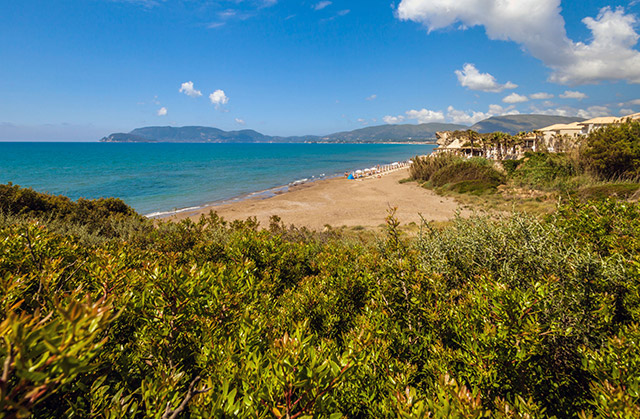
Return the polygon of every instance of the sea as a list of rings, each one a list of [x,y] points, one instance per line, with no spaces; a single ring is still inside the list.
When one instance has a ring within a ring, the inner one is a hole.
[[[11,183],[43,192],[67,196],[74,200],[81,197],[89,199],[112,197],[120,198],[138,212],[150,217],[159,217],[211,204],[224,203],[256,196],[270,196],[286,189],[292,185],[343,175],[347,172],[410,159],[415,156],[429,154],[435,146],[416,144],[210,144],[141,143],[0,142],[0,183]]]

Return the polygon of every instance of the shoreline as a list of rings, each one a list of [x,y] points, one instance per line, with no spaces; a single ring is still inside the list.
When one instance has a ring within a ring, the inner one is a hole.
[[[349,180],[341,176],[321,179],[289,187],[280,193],[269,196],[249,196],[239,201],[213,203],[196,209],[183,211],[159,219],[166,221],[179,221],[187,218],[195,221],[212,210],[227,221],[244,220],[255,216],[261,226],[268,226],[270,217],[277,214],[285,225],[293,225],[319,231],[327,226],[336,227],[377,228],[384,224],[391,208],[397,208],[396,216],[403,226],[413,223],[419,225],[423,218],[428,221],[447,221],[459,214],[466,216],[471,213],[451,198],[440,196],[414,182],[399,183],[408,176],[408,166],[387,172],[381,175]]]
[[[338,178],[342,178],[343,175],[338,173],[327,176],[323,174],[309,178],[300,179],[289,182],[288,184],[280,185],[265,189],[246,193],[229,198],[213,201],[198,205],[166,211],[159,211],[142,215],[147,218],[158,220],[166,220],[184,213],[191,213],[195,212],[202,214],[205,209],[207,214],[214,207],[239,203],[251,199],[266,199],[289,192],[291,188],[299,187],[303,185],[326,180]],[[360,180],[370,178],[376,176],[384,176],[401,169],[409,167],[405,164],[411,160],[405,160],[400,163],[402,166],[395,168],[392,166],[399,164],[397,162],[378,165],[378,168],[383,167],[390,167],[392,168],[364,176],[360,175],[360,178],[350,180]],[[362,170],[355,170],[351,172],[352,176],[358,172],[364,173]],[[345,177],[349,171],[345,171]]]

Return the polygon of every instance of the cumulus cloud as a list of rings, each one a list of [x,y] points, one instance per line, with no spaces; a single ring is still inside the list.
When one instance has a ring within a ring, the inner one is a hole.
[[[372,101],[376,99],[377,97],[377,95],[376,94],[372,94],[372,95],[366,98],[364,98],[368,101]]]
[[[577,91],[570,91],[568,90],[558,96],[561,98],[566,99],[573,99],[582,100],[588,97],[587,95],[581,92]]]
[[[166,116],[168,112],[167,108],[166,107],[162,107],[157,111],[157,115],[160,116]]]
[[[420,123],[443,122],[445,119],[444,112],[439,111],[428,110],[424,108],[420,110],[410,110],[406,112],[407,118],[416,120]]]
[[[237,118],[235,118],[235,122],[240,125],[246,125],[246,123],[243,119]]]
[[[634,99],[636,100],[632,100],[626,103],[629,105],[640,105],[640,99]]]
[[[321,10],[331,5],[333,3],[330,1],[320,1],[313,6],[313,9],[317,11]]]
[[[509,95],[502,99],[503,102],[512,104],[526,102],[529,100],[526,96],[520,95],[516,93],[511,93],[513,94]]]
[[[585,110],[585,109],[578,110],[577,115],[578,116],[585,119],[589,119],[598,117],[607,116],[611,115],[609,108],[605,106],[592,106]]]
[[[223,90],[218,89],[209,95],[209,98],[212,104],[214,104],[217,110],[220,106],[227,104],[229,102],[229,98],[228,98]]]
[[[449,106],[447,110],[447,116],[450,121],[456,124],[472,125],[480,121],[488,118],[493,115],[486,113],[474,111],[467,111],[467,112],[455,109],[453,106]]]
[[[456,70],[455,73],[461,86],[469,88],[471,90],[499,93],[506,89],[514,89],[518,87],[517,85],[511,82],[508,82],[504,84],[500,84],[496,81],[495,77],[488,73],[480,73],[474,64],[468,63],[464,65],[462,70]]]
[[[406,111],[404,115],[392,116],[386,116],[382,119],[388,124],[397,124],[409,120],[415,120],[419,123],[444,122],[446,121],[458,124],[472,125],[482,120],[499,115],[512,115],[521,113],[513,105],[506,107],[494,104],[489,106],[488,112],[484,112],[472,110],[459,110],[450,105],[447,109],[446,112],[426,109]]]
[[[403,122],[405,118],[401,115],[397,116],[393,116],[387,115],[382,118],[385,123],[390,124],[397,124]]]
[[[181,84],[181,87],[179,91],[181,93],[183,93],[191,97],[198,97],[202,96],[202,95],[201,91],[197,90],[194,88],[194,84],[192,81],[188,81]]]
[[[516,109],[515,105],[512,105],[505,108],[503,106],[496,104],[490,104],[488,114],[490,118],[490,116],[511,115],[516,115],[521,113]]]
[[[364,125],[368,125],[368,121],[367,120],[362,118],[358,118],[357,121],[363,125],[364,127]]]
[[[541,92],[539,93],[531,94],[529,97],[530,99],[535,100],[543,100],[550,99],[554,97],[554,95],[552,94]]]
[[[624,109],[620,109],[619,114],[621,116],[625,116],[629,115],[634,114],[634,111],[631,109],[626,109],[622,108]]]
[[[564,19],[561,14],[561,0],[522,0],[516,1],[494,0],[402,0],[396,10],[399,19],[416,21],[423,24],[431,31],[451,27],[460,28],[478,26],[483,26],[489,39],[511,41],[519,44],[533,56],[553,70],[549,80],[563,84],[584,84],[610,80],[625,80],[632,83],[640,83],[640,52],[634,48],[640,37],[635,30],[638,21],[635,15],[625,13],[624,8],[603,7],[595,18],[587,17],[582,21],[592,34],[590,43],[575,42],[569,38],[566,32]]]

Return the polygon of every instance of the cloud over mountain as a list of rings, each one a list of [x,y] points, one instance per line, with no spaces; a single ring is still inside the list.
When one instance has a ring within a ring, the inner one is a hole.
[[[396,10],[398,18],[422,23],[431,31],[457,26],[468,27],[483,26],[489,39],[516,42],[531,54],[553,70],[549,80],[561,84],[586,84],[609,80],[625,80],[631,83],[640,83],[640,52],[634,48],[640,37],[635,30],[638,20],[635,15],[625,13],[623,7],[603,7],[595,18],[587,17],[582,21],[592,33],[591,43],[575,42],[567,36],[560,0],[521,0],[515,1],[493,0],[402,0]]]
[[[514,89],[518,87],[517,85],[511,82],[507,82],[506,84],[500,84],[496,81],[495,77],[488,73],[480,73],[474,64],[468,63],[464,65],[462,70],[456,70],[455,73],[461,86],[469,88],[471,90],[499,93],[506,89]]]

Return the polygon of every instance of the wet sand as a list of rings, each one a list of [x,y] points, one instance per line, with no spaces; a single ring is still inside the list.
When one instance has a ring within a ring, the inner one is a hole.
[[[402,224],[421,223],[420,214],[427,221],[445,221],[454,217],[456,211],[460,210],[463,215],[468,215],[469,211],[463,210],[453,199],[440,196],[431,191],[418,186],[415,182],[399,183],[400,180],[408,177],[408,167],[376,177],[353,180],[337,178],[318,181],[289,188],[288,192],[266,198],[250,198],[241,201],[204,207],[190,212],[184,212],[168,217],[169,221],[187,218],[197,220],[201,214],[206,214],[213,210],[226,220],[243,220],[255,216],[262,226],[268,226],[271,215],[278,215],[286,225],[304,226],[314,230],[321,230],[327,225],[334,227],[353,227],[360,226],[368,228],[377,227],[384,223],[390,208],[397,207],[396,217]]]

